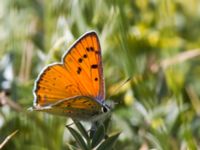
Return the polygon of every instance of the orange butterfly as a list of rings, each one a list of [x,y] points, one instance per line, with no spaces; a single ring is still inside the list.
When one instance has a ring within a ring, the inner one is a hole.
[[[88,120],[96,121],[109,113],[110,107],[104,102],[105,96],[104,82],[103,73],[102,62],[101,49],[98,37],[95,32],[88,32],[78,39],[69,49],[64,55],[61,63],[55,63],[50,65],[43,69],[43,70],[38,77],[35,83],[34,90],[34,103],[33,110],[42,111],[50,113],[55,114],[71,117],[72,119],[90,121]]]

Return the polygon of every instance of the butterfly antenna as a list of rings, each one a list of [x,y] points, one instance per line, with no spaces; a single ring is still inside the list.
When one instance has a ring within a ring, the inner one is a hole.
[[[131,80],[131,77],[128,78],[119,86],[115,88],[113,94],[108,97],[107,99],[108,99],[117,93],[118,93],[119,89],[121,88],[127,83]]]

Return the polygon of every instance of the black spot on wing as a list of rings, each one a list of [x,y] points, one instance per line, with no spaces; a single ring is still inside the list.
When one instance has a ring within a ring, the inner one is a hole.
[[[88,48],[87,46],[86,49],[89,53],[90,49],[89,46]]]
[[[86,58],[87,58],[87,54],[84,54],[83,57]]]
[[[78,61],[80,63],[82,63],[83,59],[81,58],[79,58]]]
[[[94,51],[94,47],[86,47],[86,50],[89,52],[93,52]]]
[[[94,47],[90,47],[90,51],[94,51]]]
[[[92,65],[91,66],[92,69],[97,69],[98,67],[98,65],[96,64],[94,64]]]
[[[77,73],[80,74],[82,70],[80,66],[79,68],[78,66]]]

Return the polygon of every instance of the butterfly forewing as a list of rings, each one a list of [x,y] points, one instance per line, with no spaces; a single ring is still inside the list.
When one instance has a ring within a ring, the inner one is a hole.
[[[67,71],[63,65],[59,64],[55,64],[55,65],[48,66],[42,73],[36,83],[36,87],[35,92],[36,96],[35,103],[40,105],[41,106],[45,106],[53,103],[59,100],[76,95],[80,95],[80,92],[76,85],[76,83],[72,80],[70,75]]]
[[[105,96],[104,91],[104,84],[101,53],[101,50],[98,38],[95,32],[89,32],[84,35],[78,40],[74,44],[63,57],[62,63],[57,63],[47,66],[41,73],[35,83],[35,87],[34,94],[35,98],[34,105],[36,109],[40,110],[48,108],[45,106],[52,106],[52,110],[48,110],[52,112],[58,111],[61,113],[65,110],[64,114],[69,114],[69,112],[74,112],[72,113],[77,114],[75,110],[83,109],[93,113],[93,109],[90,105],[97,107],[99,112],[100,108],[100,102],[103,101]],[[74,97],[81,97],[81,99],[74,100]],[[66,110],[63,108],[66,107]],[[59,110],[59,106],[61,109]]]
[[[73,77],[77,82],[77,86],[82,89],[82,95],[87,96],[98,98],[100,101],[104,99],[104,83],[101,58],[101,50],[98,38],[95,32],[90,32],[92,33],[87,34],[82,38],[77,41],[71,48],[68,53],[64,56],[63,60],[65,67],[66,65],[67,70],[71,70],[70,71],[73,76]]]

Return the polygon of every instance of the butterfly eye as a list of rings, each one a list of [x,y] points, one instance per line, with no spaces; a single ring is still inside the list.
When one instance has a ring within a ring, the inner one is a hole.
[[[102,108],[102,112],[104,113],[108,112],[108,108],[104,106]]]

